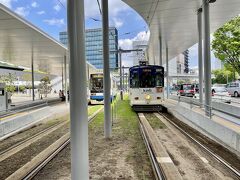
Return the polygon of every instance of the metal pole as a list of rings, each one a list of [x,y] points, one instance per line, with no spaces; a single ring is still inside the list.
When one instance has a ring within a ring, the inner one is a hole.
[[[123,99],[123,93],[122,90],[123,92],[122,81],[122,52],[120,47],[119,52],[120,66],[120,96],[122,101]]]
[[[102,30],[103,42],[103,55],[104,65],[103,63],[104,70],[103,68],[104,76],[104,132],[105,138],[110,138],[111,136],[112,127],[111,122],[111,82],[110,77],[109,58],[109,28],[108,9],[108,0],[102,0],[102,26],[103,32]]]
[[[64,88],[64,62],[63,60],[62,67],[62,92]]]
[[[199,77],[199,98],[200,106],[202,106],[203,102],[203,70],[202,53],[202,9],[201,7],[198,11],[198,16],[197,14],[198,18],[198,61]]]
[[[67,62],[66,55],[64,55],[64,77],[65,81],[64,79],[65,83],[65,89],[64,87],[65,95],[65,101],[67,104],[68,100],[67,87]]]
[[[206,115],[210,116],[211,107],[210,109],[211,103],[211,98],[212,100],[211,93],[211,64],[210,45],[210,30],[209,11],[209,5],[208,0],[203,0],[203,15],[204,21],[203,19],[204,25],[204,35],[203,39],[204,55],[204,72],[205,96],[205,111]]]
[[[168,56],[168,47],[166,47],[166,71],[167,75],[166,73],[167,79],[166,78],[167,83],[167,100],[169,97],[169,69]]]
[[[32,81],[32,100],[35,101],[35,95],[34,88],[35,90],[34,81],[34,57],[33,48],[32,46],[31,59],[31,67]]]
[[[159,38],[159,45],[160,51],[159,49],[160,55],[159,53],[160,59],[159,57],[160,61],[159,64],[161,67],[163,63],[162,58],[162,39],[160,35]]]
[[[67,14],[68,20],[68,31],[70,55],[69,71],[70,93],[70,108],[71,130],[71,179],[75,180],[84,179],[89,180],[89,165],[88,142],[88,116],[87,105],[86,70],[85,47],[85,33],[84,10],[84,0],[68,0]]]

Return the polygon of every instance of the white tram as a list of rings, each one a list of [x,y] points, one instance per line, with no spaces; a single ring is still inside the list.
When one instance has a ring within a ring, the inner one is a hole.
[[[101,72],[97,72],[99,73],[91,73],[90,76],[90,83],[89,87],[90,93],[90,104],[103,104],[104,100],[103,85],[103,73]],[[111,101],[116,97],[117,91],[117,86],[115,78],[112,75],[110,76],[111,80]]]
[[[161,105],[163,101],[164,95],[164,68],[161,66],[153,65],[139,64],[141,65],[131,67],[129,70],[129,83],[130,85],[129,90],[129,94],[130,104],[135,111],[163,111],[164,109]]]

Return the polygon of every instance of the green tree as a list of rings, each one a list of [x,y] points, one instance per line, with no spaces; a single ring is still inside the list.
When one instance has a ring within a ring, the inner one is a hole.
[[[215,77],[212,79],[212,83],[215,84],[215,83],[220,84],[227,84],[229,82],[233,81],[235,79],[234,74],[234,72],[227,70],[226,66],[224,69],[220,69],[214,70],[212,71],[212,75],[213,73]]]
[[[212,42],[212,49],[214,50],[214,54],[215,56],[226,64],[230,64],[235,71],[239,74],[240,74],[240,16],[237,16],[217,30],[214,34],[214,38]]]
[[[22,78],[26,83],[26,87],[27,89],[31,89],[32,87],[32,83],[31,85],[32,78],[31,74],[26,73],[24,74],[23,74]]]
[[[43,95],[43,93],[46,98],[47,96],[47,94],[51,92],[52,88],[51,87],[51,82],[48,76],[43,77],[40,81],[39,88],[38,88],[40,95]]]
[[[3,75],[0,76],[0,82],[2,82],[6,84],[5,89],[8,93],[9,100],[10,99],[11,99],[12,94],[13,94],[16,89],[15,84],[14,86],[14,81],[18,80],[17,79],[16,75],[11,73]]]

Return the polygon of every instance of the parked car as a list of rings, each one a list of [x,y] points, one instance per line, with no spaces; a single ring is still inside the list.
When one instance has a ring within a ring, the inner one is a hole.
[[[232,96],[237,97],[240,95],[240,81],[235,81],[237,82],[233,82],[229,84],[228,83],[227,89],[228,93]]]
[[[181,96],[189,96],[193,97],[195,94],[195,90],[194,85],[190,84],[181,84],[180,86],[179,84],[179,89],[177,94]]]

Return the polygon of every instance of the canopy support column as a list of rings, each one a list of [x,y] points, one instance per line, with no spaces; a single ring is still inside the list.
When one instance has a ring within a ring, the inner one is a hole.
[[[35,101],[35,95],[34,88],[35,90],[34,81],[34,55],[33,48],[32,46],[31,55],[31,68],[32,82],[32,100]]]
[[[169,97],[169,68],[168,55],[168,47],[166,47],[166,76],[167,90],[167,100]]]
[[[88,142],[88,121],[87,98],[87,90],[86,86],[87,82],[86,71],[85,43],[85,32],[84,9],[84,0],[68,0],[67,12],[68,22],[68,35],[69,39],[70,59],[69,67],[70,67],[69,73],[70,85],[70,109],[71,131],[71,179],[76,180],[82,179],[87,180],[89,179],[89,165]]]
[[[111,122],[111,83],[110,76],[109,57],[109,28],[108,9],[108,0],[102,0],[102,26],[103,32],[102,30],[103,36],[103,57],[104,65],[103,63],[104,83],[104,132],[105,138],[110,138],[111,136],[112,127]]]
[[[202,9],[201,7],[198,11],[197,17],[198,17],[198,46],[198,61],[199,77],[199,87],[198,85],[199,93],[199,99],[200,105],[202,108],[203,102],[203,70],[202,53]]]
[[[211,63],[210,44],[210,29],[209,10],[209,1],[207,0],[203,0],[203,21],[204,25],[203,38],[204,56],[204,80],[205,88],[204,86],[205,94],[205,114],[209,116],[211,112],[211,103],[212,99],[211,94]]]

